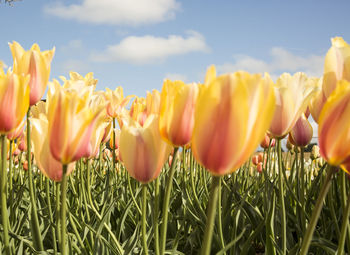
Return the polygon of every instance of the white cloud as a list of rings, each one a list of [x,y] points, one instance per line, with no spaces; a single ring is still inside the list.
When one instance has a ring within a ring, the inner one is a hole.
[[[137,36],[130,36],[125,38],[117,44],[108,46],[104,52],[97,54],[93,54],[91,57],[93,61],[108,62],[126,62],[136,64],[145,64],[163,60],[170,56],[186,54],[192,52],[205,52],[209,50],[207,45],[203,36],[197,32],[193,31],[189,31],[187,37],[184,37],[176,35],[171,35],[166,38],[162,37],[157,37],[149,35],[139,37]]]
[[[158,23],[175,17],[175,12],[180,8],[180,4],[175,0],[84,0],[79,4],[64,5],[61,1],[56,3],[57,4],[45,6],[44,10],[46,13],[66,19],[71,19],[83,22],[97,24],[126,25],[134,25]]]
[[[180,80],[186,83],[188,82],[188,77],[186,75],[177,73],[167,73],[166,75],[165,73],[164,79],[168,79],[173,81],[178,80]]]
[[[324,56],[312,55],[306,55],[304,56],[296,55],[289,51],[283,48],[279,47],[275,47],[270,50],[270,55],[271,57],[270,61],[259,59],[246,55],[234,55],[234,63],[225,63],[217,67],[218,71],[223,73],[232,72],[239,70],[244,70],[253,73],[260,73],[269,72],[272,77],[275,78],[279,76],[283,72],[296,72],[301,71],[305,73],[310,76],[321,76],[323,72]]]

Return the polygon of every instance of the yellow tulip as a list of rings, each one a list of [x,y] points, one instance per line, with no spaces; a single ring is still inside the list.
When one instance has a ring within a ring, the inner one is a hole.
[[[350,115],[350,82],[343,80],[337,82],[335,90],[332,93],[325,104],[321,112],[319,119],[318,135],[320,151],[323,158],[330,164],[336,166],[350,162],[350,121],[349,123]],[[349,168],[346,172],[350,173]]]
[[[272,81],[267,74],[263,79],[259,74],[250,75],[248,72],[235,72],[237,73],[223,75],[216,77],[211,76],[211,82],[201,88],[195,110],[195,122],[192,141],[192,148],[195,158],[210,171],[213,175],[222,175],[230,173],[240,167],[251,155],[259,144],[263,139],[272,119],[275,106],[275,100]]]
[[[61,162],[56,160],[53,156],[50,150],[49,142],[48,129],[49,124],[47,118],[44,114],[40,114],[37,118],[31,118],[31,124],[32,128],[31,135],[31,139],[34,155],[34,157],[36,164],[44,175],[53,180],[58,182],[62,180],[63,171]],[[67,171],[67,176],[71,173],[74,167],[74,163],[69,165]]]
[[[41,52],[39,47],[37,44],[33,44],[33,45],[29,51],[25,51],[20,44],[14,41],[12,44],[10,42],[9,44],[12,54],[14,61],[14,72],[25,75],[29,74],[30,76],[29,87],[30,85],[30,105],[34,105],[41,99],[45,92],[49,78],[51,66],[51,62],[54,55],[55,49],[50,50]]]
[[[95,107],[89,107],[89,99],[91,96],[91,90],[87,89],[85,93],[74,91],[76,90],[67,90],[61,87],[57,81],[55,81],[49,85],[48,100],[48,113],[49,129],[48,133],[51,152],[54,158],[63,164],[67,164],[85,156],[89,148],[91,136],[96,130],[97,125],[103,117],[104,106],[102,105]]]
[[[153,91],[152,89],[152,93],[151,93],[147,91],[146,102],[146,108],[147,116],[151,115],[152,114],[159,114],[160,102],[160,93],[159,91],[154,89]]]
[[[119,149],[122,160],[127,170],[132,177],[143,183],[147,183],[157,178],[164,164],[167,160],[171,151],[172,147],[162,140],[159,131],[158,125],[159,120],[158,116],[153,114],[148,117],[143,126],[131,119],[129,124],[123,126],[120,136],[120,145]]]
[[[325,59],[324,71],[323,82],[323,89],[324,95],[328,98],[332,92],[334,90],[338,80],[344,79],[345,80],[350,81],[350,45],[345,42],[341,37],[336,37],[331,39],[332,43],[332,46],[327,53]]]
[[[68,88],[72,86],[72,85],[77,86],[91,86],[95,91],[98,80],[96,79],[94,79],[93,74],[92,72],[86,74],[85,77],[76,72],[71,72],[69,73],[70,77],[70,80],[67,80],[64,76],[60,76],[61,79],[64,83],[63,87],[66,88]]]
[[[147,111],[146,107],[147,107],[146,103],[146,99],[141,97],[135,97],[135,98],[130,108],[129,114],[131,118],[135,121],[139,122],[139,123],[142,127],[147,117]]]
[[[124,98],[123,89],[122,87],[118,87],[113,91],[106,87],[105,98],[107,102],[107,113],[110,117],[115,118],[116,118],[120,115],[123,108],[128,104],[130,100],[133,96],[128,96]]]
[[[0,133],[4,134],[8,133],[19,126],[23,120],[28,110],[29,106],[29,88],[28,84],[29,80],[29,76],[18,75],[14,73],[9,70],[6,75],[0,68],[1,72],[0,73]]]
[[[299,72],[292,76],[287,73],[282,74],[278,79],[275,85],[276,104],[276,108],[272,122],[269,131],[274,137],[280,138],[284,136],[289,133],[303,112],[305,112],[310,101],[317,91],[317,84],[315,79],[310,79],[304,74]]]
[[[160,133],[163,139],[173,146],[183,146],[189,143],[191,139],[194,123],[194,112],[199,90],[197,84],[186,84],[181,81],[175,81],[165,80],[162,88],[160,101],[159,124]]]
[[[309,108],[311,114],[314,120],[318,123],[318,119],[321,111],[324,105],[327,100],[322,89],[322,85],[323,79],[318,79],[317,83],[316,83],[318,88],[317,91],[310,101]]]

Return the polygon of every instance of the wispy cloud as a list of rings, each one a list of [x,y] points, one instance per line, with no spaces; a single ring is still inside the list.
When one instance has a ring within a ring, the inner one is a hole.
[[[158,23],[175,17],[175,12],[180,9],[180,4],[175,0],[141,0],[143,1],[135,0],[84,0],[79,4],[74,4],[66,5],[61,2],[57,2],[54,4],[48,5],[43,9],[47,13],[62,18],[76,20],[80,22],[98,24],[125,25],[130,25],[134,26],[136,25]]]
[[[279,47],[274,47],[269,52],[271,59],[268,61],[256,58],[246,55],[234,55],[234,61],[230,63],[226,63],[217,66],[218,71],[222,73],[233,72],[239,70],[243,70],[254,73],[260,73],[269,72],[272,77],[276,77],[283,72],[296,72],[300,71],[304,72],[310,76],[321,76],[323,71],[324,56],[312,55],[304,55],[306,56],[297,55],[283,48]]]
[[[143,36],[130,36],[125,38],[117,44],[108,46],[102,53],[93,54],[91,57],[94,61],[107,62],[126,62],[136,64],[147,64],[152,63],[155,61],[161,61],[171,56],[186,54],[192,52],[205,52],[209,50],[209,48],[206,44],[205,39],[200,33],[193,31],[187,32],[187,37],[176,35],[171,35],[167,37],[157,37],[149,35]]]

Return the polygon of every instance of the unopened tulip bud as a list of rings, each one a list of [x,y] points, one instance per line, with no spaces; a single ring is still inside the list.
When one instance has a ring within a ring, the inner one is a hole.
[[[28,169],[28,161],[24,161],[23,164],[23,168],[26,172]]]
[[[260,174],[261,172],[262,174],[263,166],[262,162],[259,162],[257,166],[257,170]]]

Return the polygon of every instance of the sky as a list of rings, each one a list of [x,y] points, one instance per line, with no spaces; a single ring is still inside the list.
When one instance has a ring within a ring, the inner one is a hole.
[[[8,66],[12,66],[12,57],[8,46],[9,42],[18,41],[27,51],[33,43],[38,43],[42,50],[57,48],[52,62],[50,79],[57,79],[62,76],[68,77],[71,70],[84,75],[90,71],[99,80],[97,90],[114,89],[119,86],[123,87],[125,95],[145,96],[147,91],[154,89],[161,90],[165,78],[173,80],[180,79],[187,83],[194,82],[203,82],[206,70],[210,65],[214,64],[219,74],[241,70],[257,73],[269,72],[272,78],[276,79],[283,72],[293,73],[301,71],[311,76],[321,76],[323,71],[324,57],[331,44],[331,37],[340,36],[350,43],[350,23],[349,18],[350,0],[296,0],[292,1],[272,0],[252,0],[240,1],[218,0],[214,1],[202,0],[68,0],[64,1],[50,0],[22,0],[16,2],[11,6],[0,0],[0,59]]]

